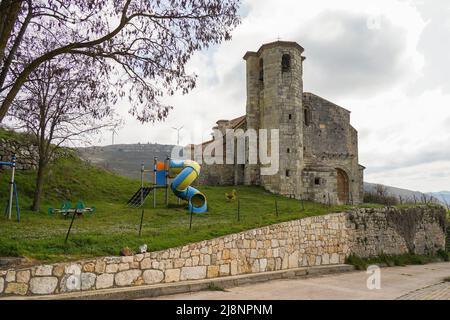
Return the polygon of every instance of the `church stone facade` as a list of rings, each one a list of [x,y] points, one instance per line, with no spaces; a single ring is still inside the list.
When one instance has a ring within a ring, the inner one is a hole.
[[[225,129],[269,129],[279,129],[279,171],[273,175],[260,175],[261,164],[221,164],[203,165],[199,183],[214,185],[259,185],[274,193],[296,198],[334,204],[361,203],[363,198],[363,167],[358,162],[358,145],[357,132],[350,124],[350,112],[343,108],[314,94],[303,91],[303,65],[305,58],[302,54],[304,49],[296,42],[279,41],[262,45],[257,52],[247,52],[244,57],[246,64],[247,92],[246,115],[232,120],[219,120],[213,129],[218,129],[225,133]],[[203,148],[213,141],[203,142]]]

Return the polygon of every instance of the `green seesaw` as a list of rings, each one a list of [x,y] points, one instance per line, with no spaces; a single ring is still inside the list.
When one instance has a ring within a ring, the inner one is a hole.
[[[70,214],[73,213],[76,215],[81,215],[86,212],[89,213],[94,213],[96,210],[95,206],[90,207],[86,207],[83,201],[79,200],[76,204],[75,208],[72,208],[72,204],[68,201],[64,201],[61,206],[60,208],[49,208],[48,210],[48,214],[52,214],[59,213],[66,217]]]
[[[72,214],[72,217],[71,222],[66,235],[64,243],[66,244],[71,230],[76,216],[82,216],[85,212],[93,214],[96,210],[95,206],[90,207],[86,207],[83,202],[84,201],[79,200],[76,204],[75,208],[72,208],[71,203],[68,201],[64,201],[59,209],[51,208],[48,209],[48,214],[53,214],[58,213],[62,214],[65,218],[71,214]]]

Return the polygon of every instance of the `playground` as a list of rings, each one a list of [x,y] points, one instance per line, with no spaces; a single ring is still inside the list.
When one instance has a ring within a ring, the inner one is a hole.
[[[14,218],[10,220],[4,217],[0,221],[0,256],[24,256],[30,259],[48,262],[64,261],[98,256],[117,255],[122,247],[127,247],[136,252],[141,244],[147,244],[149,251],[159,250],[261,226],[308,216],[326,214],[343,208],[304,202],[271,194],[259,187],[231,186],[227,187],[197,186],[207,198],[208,212],[192,214],[192,223],[187,201],[179,200],[172,191],[167,192],[168,207],[165,200],[166,188],[156,188],[156,205],[154,209],[151,193],[147,198],[143,206],[136,209],[125,204],[139,188],[141,181],[126,178],[93,166],[75,156],[64,159],[60,159],[50,167],[48,182],[45,187],[42,211],[38,213],[29,211],[33,192],[34,172],[24,171],[16,171],[16,181],[20,197],[21,219],[19,224]],[[59,206],[63,200],[69,200],[74,205],[80,198],[88,206],[96,206],[96,212],[81,215],[75,219],[68,241],[64,242],[71,220],[59,214],[49,214],[46,208]],[[9,194],[8,182],[8,171],[4,170],[5,177],[0,182],[0,198],[2,202]],[[230,193],[236,189],[236,199],[228,200],[225,193]],[[145,211],[140,237],[139,232],[142,207]],[[152,169],[153,159],[150,159],[147,167]]]

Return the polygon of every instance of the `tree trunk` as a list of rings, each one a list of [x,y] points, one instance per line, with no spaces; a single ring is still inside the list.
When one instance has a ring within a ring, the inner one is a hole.
[[[14,25],[18,18],[22,1],[16,0],[1,0],[0,7],[0,62],[2,62],[5,55],[5,51],[8,40],[10,38]]]
[[[39,163],[37,173],[35,187],[34,197],[32,207],[32,211],[39,211],[41,202],[43,188],[45,175],[45,170],[47,165],[46,161],[39,159]]]

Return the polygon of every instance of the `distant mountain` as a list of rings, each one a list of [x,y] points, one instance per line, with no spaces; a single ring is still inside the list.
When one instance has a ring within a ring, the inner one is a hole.
[[[450,191],[441,191],[439,192],[434,192],[428,193],[436,198],[440,201],[445,203],[446,201],[449,206],[450,204]]]
[[[105,146],[98,146],[82,148],[78,148],[77,152],[80,157],[96,165],[115,172],[121,175],[131,178],[140,179],[140,173],[141,163],[143,163],[147,169],[153,168],[153,158],[156,156],[159,160],[163,160],[168,156],[170,156],[174,145],[147,144],[120,144]]]
[[[423,197],[424,193],[418,191],[414,191],[406,189],[399,188],[385,185],[382,185],[385,187],[388,194],[391,195],[398,197],[401,196],[401,197],[406,199],[408,198],[412,199],[415,197],[420,200],[422,196]],[[375,192],[376,186],[379,184],[374,183],[364,182],[364,191],[367,192]]]
[[[446,201],[450,204],[450,191],[434,192],[424,193],[419,191],[415,191],[384,185],[383,185],[386,189],[388,194],[398,197],[401,196],[403,199],[410,200],[414,199],[414,196],[417,200],[421,200],[423,198],[424,194],[428,197],[432,196],[442,203]],[[374,183],[364,182],[364,192],[375,192],[375,189],[378,184]]]

